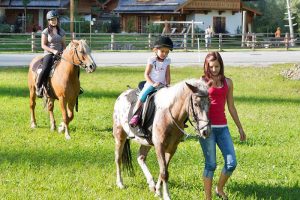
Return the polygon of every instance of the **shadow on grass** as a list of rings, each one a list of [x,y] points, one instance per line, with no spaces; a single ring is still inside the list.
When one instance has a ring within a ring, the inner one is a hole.
[[[278,104],[287,103],[298,104],[300,103],[300,99],[283,98],[279,98],[261,97],[257,97],[251,96],[247,97],[235,96],[235,101],[242,102],[242,103],[257,104]]]
[[[53,150],[45,149],[46,150],[38,149],[34,149],[30,150],[26,149],[20,150],[11,149],[3,151],[3,148],[0,152],[0,163],[8,162],[13,165],[17,165],[30,164],[30,166],[40,167],[44,165],[57,166],[68,166],[73,164],[78,165],[78,164],[83,166],[92,165],[96,165],[100,167],[108,167],[111,165],[108,163],[114,164],[114,147],[111,149],[104,149],[102,148],[98,150],[94,150],[72,149],[73,150],[67,149],[57,149]]]
[[[285,103],[300,104],[300,99],[282,98],[257,97],[251,96],[247,97],[235,96],[235,101],[252,104],[280,104]],[[91,91],[85,91],[83,95],[80,96],[80,98],[112,98],[116,99],[123,91],[111,90],[101,90],[97,91],[89,92]],[[29,92],[28,88],[24,87],[0,87],[0,96],[24,97],[29,97]],[[125,88],[124,91],[126,90]]]
[[[25,97],[29,98],[29,89],[25,87],[0,87],[0,96],[17,97]],[[83,95],[80,96],[80,98],[117,98],[121,93],[121,92],[113,90],[114,91],[100,90],[102,91],[92,92],[85,91]]]
[[[264,185],[255,183],[247,184],[234,183],[233,186],[231,183],[230,189],[231,189],[238,192],[238,196],[242,196],[241,200],[242,199],[250,198],[261,199],[268,199],[272,200],[279,199],[285,199],[294,200],[299,199],[300,193],[299,187],[299,183],[298,182],[293,186],[289,186],[291,187],[276,185],[277,186],[271,185]]]

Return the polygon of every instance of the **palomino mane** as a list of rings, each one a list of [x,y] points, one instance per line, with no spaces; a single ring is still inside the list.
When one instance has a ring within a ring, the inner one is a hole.
[[[90,53],[90,49],[86,42],[86,40],[82,40],[83,39],[79,40],[73,40],[77,42],[70,42],[66,48],[66,50],[70,50],[75,49],[76,45],[77,47],[76,43],[78,43],[79,49],[79,51],[89,54],[87,53]]]
[[[190,95],[191,91],[187,86],[186,83],[188,83],[196,87],[201,91],[203,91],[207,90],[207,86],[205,82],[201,79],[188,79],[190,80],[185,80],[175,84],[175,85],[168,88],[163,88],[157,92],[155,99],[155,103],[157,107],[162,108],[168,108],[176,102],[178,98],[179,98],[183,95],[187,95],[184,93],[187,89]]]

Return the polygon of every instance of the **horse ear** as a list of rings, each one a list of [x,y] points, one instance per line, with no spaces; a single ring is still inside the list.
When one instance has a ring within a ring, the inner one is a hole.
[[[197,93],[199,91],[198,88],[194,86],[189,84],[190,83],[185,82],[188,87],[193,93]]]

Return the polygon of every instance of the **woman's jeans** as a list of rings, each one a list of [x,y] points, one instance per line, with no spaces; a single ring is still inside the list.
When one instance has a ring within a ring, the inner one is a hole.
[[[216,146],[217,144],[222,153],[224,160],[225,163],[223,168],[222,173],[228,176],[230,176],[235,169],[237,164],[235,152],[233,144],[228,127],[226,127],[216,128],[212,127],[211,135],[207,138],[206,139],[200,138],[200,142],[205,159],[205,168],[203,173],[203,177],[210,178],[212,179],[216,168]]]

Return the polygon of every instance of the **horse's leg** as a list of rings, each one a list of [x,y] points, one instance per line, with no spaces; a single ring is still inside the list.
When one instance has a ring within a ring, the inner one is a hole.
[[[141,145],[139,151],[137,160],[147,180],[147,182],[149,186],[150,191],[155,192],[155,183],[153,179],[153,177],[150,172],[147,166],[145,160],[146,162],[147,155],[149,151],[151,148],[151,146],[145,146]]]
[[[65,137],[67,140],[71,139],[70,134],[69,136],[68,123],[68,117],[67,113],[66,104],[67,104],[65,98],[61,97],[60,96],[59,101],[62,114],[63,122],[62,121],[58,130],[60,134],[63,131],[65,131]]]
[[[168,179],[168,172],[164,146],[161,142],[156,142],[156,144],[154,144],[158,161],[160,170],[160,175],[159,173],[158,181],[156,185],[156,195],[160,196],[161,195],[160,191],[161,183],[162,181],[163,187],[163,196],[164,200],[169,200],[170,198],[169,192],[168,189],[168,183],[167,185]]]
[[[156,186],[156,196],[161,196],[160,187],[161,187],[162,181],[161,176],[159,176]],[[165,153],[166,166],[168,169],[169,163],[174,154],[174,152],[170,153]],[[164,193],[164,197],[165,196],[165,192],[169,191],[168,190],[168,189],[164,187],[163,189]]]
[[[54,99],[48,99],[48,109],[50,117],[50,125],[51,123],[50,128],[50,130],[53,131],[56,129],[56,124],[53,112],[54,106]]]
[[[121,125],[116,125],[114,121],[113,129],[113,133],[115,140],[115,154],[116,172],[116,183],[119,188],[122,189],[124,188],[123,182],[121,174],[121,169],[122,155],[124,147],[124,145],[126,141],[126,135]]]
[[[36,128],[36,123],[35,112],[36,100],[36,96],[35,89],[34,85],[30,85],[29,87],[30,93],[30,105],[31,121],[31,128]]]
[[[74,109],[76,102],[76,98],[72,99],[68,102],[67,108],[68,120],[68,124],[73,120],[74,116]]]

